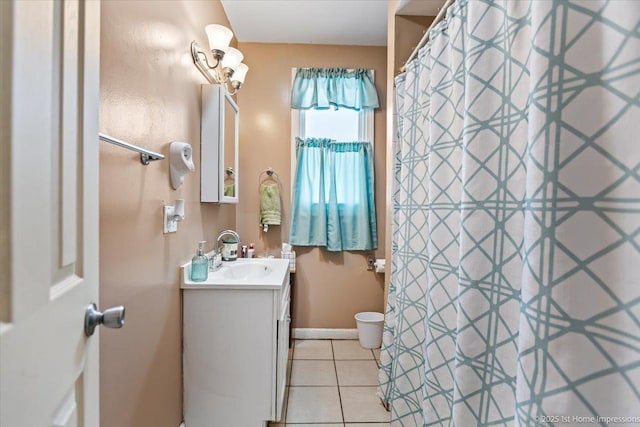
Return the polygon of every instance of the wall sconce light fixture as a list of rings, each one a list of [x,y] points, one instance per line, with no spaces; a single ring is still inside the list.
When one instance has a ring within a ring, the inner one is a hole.
[[[205,77],[210,83],[214,84],[231,85],[233,91],[226,90],[233,95],[238,91],[244,82],[247,73],[249,68],[246,64],[242,63],[243,55],[239,50],[229,46],[233,34],[231,30],[221,25],[215,24],[210,24],[205,27],[205,31],[208,37],[209,45],[214,61],[213,66],[209,61],[206,53],[195,40],[191,42],[191,50],[192,58],[196,67]]]

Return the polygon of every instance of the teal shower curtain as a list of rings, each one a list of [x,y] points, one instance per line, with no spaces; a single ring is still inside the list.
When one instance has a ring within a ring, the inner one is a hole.
[[[374,196],[374,178],[371,142],[336,142],[328,139],[310,138],[303,140],[297,137],[297,165],[294,182],[290,236],[290,243],[297,246],[323,246],[330,251],[355,250],[368,250],[377,248],[377,238]]]
[[[615,416],[624,425],[640,422],[640,143],[640,1],[457,0],[430,34],[430,40],[396,81],[397,134],[395,140],[391,279],[381,356],[379,396],[390,405],[392,426],[532,426],[588,424],[607,426]]]

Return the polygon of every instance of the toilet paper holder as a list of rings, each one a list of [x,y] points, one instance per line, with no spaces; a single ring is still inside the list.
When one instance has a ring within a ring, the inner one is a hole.
[[[375,259],[372,255],[369,255],[367,259],[367,270],[370,271],[374,271],[377,273],[381,274],[385,273],[385,259],[383,258],[379,259]]]
[[[372,271],[374,270],[375,258],[371,255],[369,255],[367,259],[367,269],[368,271]]]
[[[374,269],[376,273],[380,274],[384,274],[386,271],[386,263],[385,259],[377,259],[374,263]]]

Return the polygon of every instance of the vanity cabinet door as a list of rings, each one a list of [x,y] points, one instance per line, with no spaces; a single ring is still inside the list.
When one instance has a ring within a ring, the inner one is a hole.
[[[282,308],[280,319],[278,320],[277,351],[276,384],[276,421],[280,420],[282,416],[282,410],[285,396],[289,343],[289,328],[291,320],[290,315],[290,301],[288,298],[287,300]]]
[[[275,409],[276,355],[277,350],[276,329],[279,312],[277,308],[275,290],[243,290],[229,289],[213,290],[205,289],[185,289],[183,293],[183,345],[184,417],[186,427],[258,427],[274,416]]]
[[[289,348],[291,319],[290,314],[290,302],[291,285],[290,276],[289,274],[282,288],[277,295],[278,307],[277,327],[276,360],[275,413],[273,421],[279,421],[282,416],[282,409],[284,405],[285,394],[287,383],[287,372]]]

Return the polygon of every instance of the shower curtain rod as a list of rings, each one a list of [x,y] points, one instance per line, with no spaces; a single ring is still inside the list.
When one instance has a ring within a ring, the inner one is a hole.
[[[402,72],[406,72],[406,66],[411,60],[415,58],[420,48],[424,46],[428,40],[430,31],[434,28],[437,23],[441,21],[444,17],[447,9],[453,4],[455,0],[446,0],[444,4],[440,7],[438,13],[434,19],[431,24],[425,32],[415,48],[414,49],[411,54],[405,62],[405,65],[402,66],[400,70]]]

